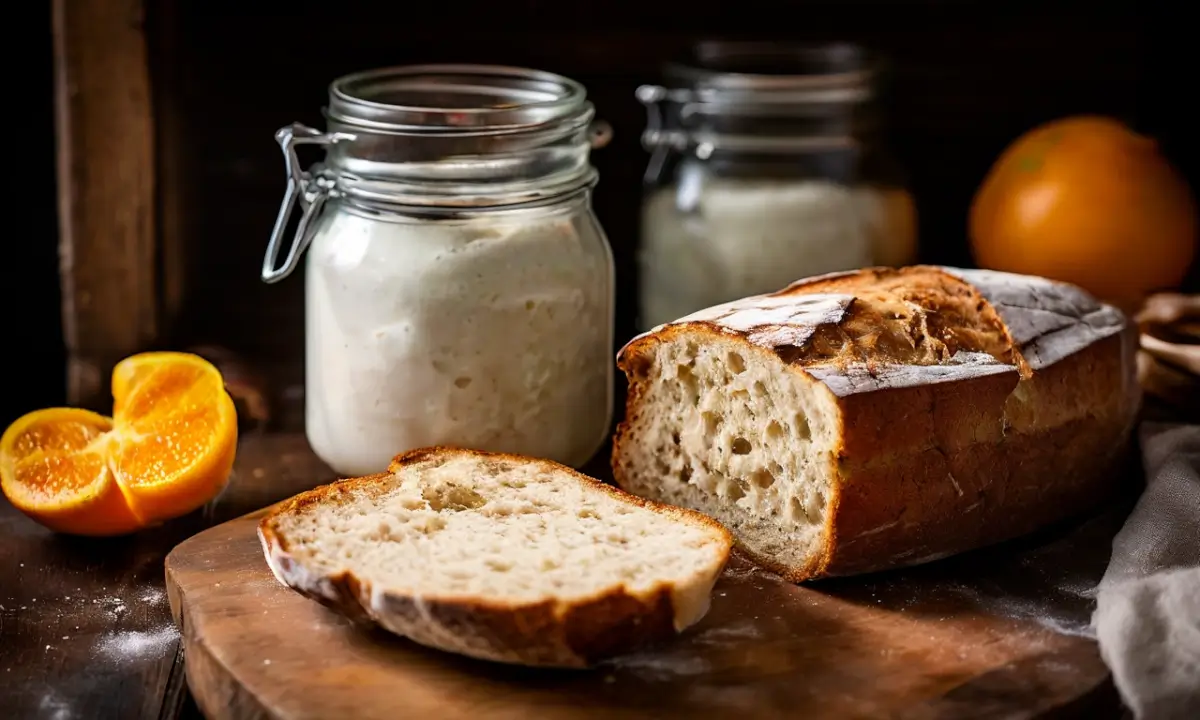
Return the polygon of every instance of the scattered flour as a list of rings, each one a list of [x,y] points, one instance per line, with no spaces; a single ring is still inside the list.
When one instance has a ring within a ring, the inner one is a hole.
[[[135,658],[150,653],[165,650],[168,645],[180,638],[177,630],[172,624],[153,631],[134,631],[114,632],[102,636],[96,646],[95,651],[108,658],[117,660]]]
[[[956,585],[951,591],[969,601],[979,609],[995,615],[1032,621],[1059,634],[1095,638],[1095,633],[1091,625],[1090,603],[1084,610],[1068,605],[1059,605],[1046,599],[984,593],[973,587],[965,585]],[[1094,596],[1094,588],[1084,584],[1071,585],[1064,583],[1055,588],[1061,595],[1086,601]]]
[[[691,653],[665,653],[644,652],[612,659],[605,663],[608,667],[631,671],[643,678],[660,681],[681,677],[705,675],[714,669],[708,661]]]
[[[166,594],[162,589],[156,588],[150,588],[141,594],[138,599],[140,602],[150,604],[157,604],[163,602],[166,598]]]
[[[744,641],[757,639],[763,637],[763,633],[751,619],[742,622],[725,626],[714,626],[694,635],[693,642],[704,645],[727,645]]]
[[[103,596],[91,599],[92,604],[100,606],[101,609],[106,611],[115,618],[119,617],[127,612],[127,606],[122,598],[114,596]]]

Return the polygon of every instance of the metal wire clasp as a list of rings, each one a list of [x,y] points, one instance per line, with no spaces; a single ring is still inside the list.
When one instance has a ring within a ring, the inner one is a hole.
[[[295,146],[302,144],[329,145],[356,138],[352,133],[324,133],[300,123],[294,123],[276,131],[275,138],[283,151],[288,179],[285,194],[267,247],[261,274],[262,280],[267,283],[276,283],[292,273],[311,240],[310,223],[319,213],[328,197],[333,182],[320,174],[318,164],[312,172],[301,169]],[[295,204],[301,205],[302,213],[282,267],[276,267],[281,244]]]
[[[681,104],[691,99],[691,93],[686,90],[669,89],[658,85],[641,85],[635,92],[635,96],[647,109],[647,125],[641,137],[643,148],[651,152],[651,157],[644,175],[644,182],[651,184],[656,183],[671,150],[683,150],[687,145],[687,134],[667,127],[661,106],[663,102]]]

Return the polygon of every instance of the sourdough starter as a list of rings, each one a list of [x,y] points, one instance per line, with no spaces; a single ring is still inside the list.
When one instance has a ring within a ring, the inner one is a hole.
[[[360,475],[384,471],[393,456],[412,448],[441,444],[538,456],[577,466],[587,461],[606,437],[611,416],[612,350],[611,254],[598,226],[569,206],[550,209],[501,212],[473,219],[432,221],[398,217],[365,217],[350,211],[326,212],[315,232],[307,267],[307,434],[314,451],[340,474]]]
[[[641,247],[639,252],[641,329],[649,329],[713,305],[781,289],[793,281],[813,275],[874,265],[903,265],[915,260],[915,213],[907,192],[866,186],[850,187],[825,180],[727,179],[686,171],[680,173],[680,184],[659,189],[647,196],[643,209]]]

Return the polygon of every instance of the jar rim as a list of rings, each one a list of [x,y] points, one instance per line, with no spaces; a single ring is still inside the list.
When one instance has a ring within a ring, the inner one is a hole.
[[[330,84],[326,116],[344,126],[379,133],[403,135],[452,134],[467,136],[485,136],[556,123],[576,116],[590,109],[582,83],[554,73],[521,67],[472,64],[420,64],[374,69],[342,76]]]
[[[843,42],[809,44],[766,41],[714,41],[701,42],[692,47],[688,61],[667,63],[664,76],[670,85],[686,87],[698,92],[715,91],[750,93],[794,93],[817,92],[838,89],[852,91],[867,88],[876,76],[877,60],[864,46]]]

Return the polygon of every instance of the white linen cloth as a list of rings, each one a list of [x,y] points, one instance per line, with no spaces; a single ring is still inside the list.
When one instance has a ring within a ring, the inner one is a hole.
[[[1146,487],[1120,532],[1114,537],[1112,557],[1099,586],[1093,623],[1101,651],[1124,701],[1139,720],[1200,720],[1200,425],[1143,422],[1140,431]]]

